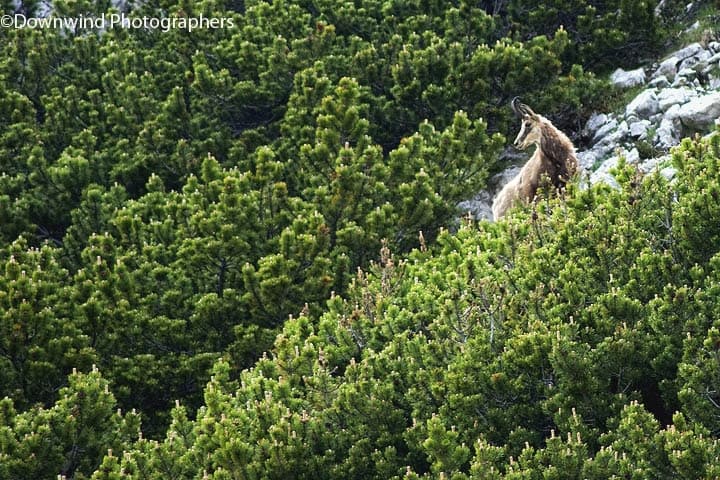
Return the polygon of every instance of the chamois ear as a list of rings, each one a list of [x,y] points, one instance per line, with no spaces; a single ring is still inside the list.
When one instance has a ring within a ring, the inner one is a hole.
[[[527,105],[521,102],[519,96],[515,96],[511,102],[511,107],[513,111],[519,118],[530,117],[535,116],[535,114],[531,108]]]

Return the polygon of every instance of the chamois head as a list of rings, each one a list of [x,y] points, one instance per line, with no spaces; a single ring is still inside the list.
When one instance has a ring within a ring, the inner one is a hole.
[[[541,128],[542,118],[537,114],[528,106],[520,101],[519,97],[515,97],[510,104],[514,112],[521,120],[521,128],[514,142],[514,146],[519,149],[523,150],[534,144],[539,145],[541,140]]]

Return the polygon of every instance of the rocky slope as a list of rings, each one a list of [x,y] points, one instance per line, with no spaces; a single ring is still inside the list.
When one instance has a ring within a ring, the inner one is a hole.
[[[623,89],[640,89],[623,111],[610,113],[594,113],[584,127],[583,135],[590,140],[588,148],[577,151],[582,174],[581,182],[585,185],[603,182],[613,186],[618,185],[610,172],[621,156],[645,173],[658,170],[667,177],[675,175],[669,160],[669,151],[684,137],[698,133],[706,134],[714,130],[720,116],[720,42],[712,42],[706,45],[694,43],[672,53],[657,64],[628,71],[617,69],[610,78],[614,86]],[[481,192],[474,198],[460,204],[461,208],[477,219],[492,219],[491,206],[493,197],[519,170],[527,155],[507,149],[505,155],[514,164],[491,179],[487,190]]]

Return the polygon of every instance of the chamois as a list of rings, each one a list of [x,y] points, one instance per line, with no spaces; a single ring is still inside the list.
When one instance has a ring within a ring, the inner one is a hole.
[[[534,144],[536,148],[534,153],[521,170],[497,195],[493,202],[492,209],[495,220],[502,218],[517,200],[528,203],[534,199],[543,176],[547,176],[551,184],[558,189],[562,189],[570,178],[577,172],[577,160],[574,147],[570,139],[547,119],[537,114],[528,106],[520,102],[519,98],[515,97],[511,103],[512,110],[522,121],[521,128],[514,142],[516,148],[523,150]]]

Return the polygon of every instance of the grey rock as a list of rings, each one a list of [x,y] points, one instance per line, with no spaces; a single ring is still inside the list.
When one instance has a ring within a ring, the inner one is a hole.
[[[658,17],[663,14],[662,13],[666,6],[667,0],[660,0],[656,6],[654,10],[654,14],[657,18]]]
[[[591,150],[596,156],[597,160],[601,160],[611,156],[614,151],[617,147],[619,143],[622,139],[618,133],[619,132],[614,132],[609,135],[596,144],[592,146]]]
[[[642,173],[647,174],[660,169],[664,168],[670,161],[670,154],[659,157],[648,159],[639,164],[639,169]]]
[[[667,180],[672,180],[676,173],[676,169],[669,165],[670,161],[670,154],[659,157],[650,159],[649,159],[639,164],[639,170],[644,174],[650,174],[657,171]]]
[[[111,4],[120,11],[123,12],[127,12],[133,7],[133,3],[136,3],[131,0],[111,0]]]
[[[34,18],[46,18],[50,16],[53,12],[54,8],[51,1],[42,1],[37,3],[36,8],[34,14]],[[11,0],[10,7],[14,12],[19,12],[23,5],[23,0]]]
[[[493,215],[492,210],[493,194],[487,190],[483,190],[470,200],[463,201],[458,204],[458,208],[463,215],[468,214],[476,220],[493,220]]]
[[[639,151],[635,148],[630,150],[620,149],[617,150],[616,154],[606,159],[595,171],[590,174],[589,183],[592,185],[599,183],[604,183],[614,188],[619,188],[619,185],[615,177],[609,172],[613,169],[617,167],[620,157],[624,158],[626,163],[633,164],[639,164],[640,158]]]
[[[615,131],[599,143],[587,150],[577,152],[578,162],[582,168],[589,171],[593,170],[593,166],[597,167],[621,150],[620,146],[622,139],[619,135],[623,132]]]
[[[690,68],[695,71],[695,76],[697,77],[699,76],[699,72],[706,71],[704,70],[708,69],[708,64],[707,60],[702,60]],[[708,57],[711,58],[713,57]]]
[[[647,132],[652,124],[649,120],[645,120],[643,119],[630,124],[629,127],[629,135],[633,138],[643,140],[647,137]]]
[[[498,192],[511,180],[520,172],[522,166],[518,165],[513,166],[509,167],[495,175],[489,180],[488,184],[493,192],[494,193]]]
[[[592,149],[576,153],[577,157],[579,166],[582,170],[587,171],[591,171],[594,166],[604,157],[603,152],[596,150]]]
[[[523,166],[530,157],[530,152],[519,150],[512,146],[508,146],[500,153],[498,161],[501,164],[507,165],[507,169]],[[502,171],[492,177],[489,181],[489,184],[492,185],[494,181],[502,178]]]
[[[668,149],[679,142],[680,134],[679,130],[676,126],[677,123],[664,117],[656,131],[653,141],[654,145],[663,149]]]
[[[706,61],[712,56],[712,52],[703,48],[701,44],[697,43],[693,43],[675,52],[660,63],[651,77],[654,79],[664,75],[668,80],[672,82],[678,72],[683,69],[692,67],[702,61]]]
[[[720,63],[720,52],[718,52],[711,56],[706,62],[708,65],[709,66],[713,64],[717,64]]]
[[[649,121],[653,124],[659,124],[662,119],[664,116],[664,115],[661,111],[660,113],[653,115],[649,117]]]
[[[698,72],[693,68],[685,67],[678,71],[676,79],[677,82],[677,77],[681,77],[685,78],[689,81],[695,79],[697,76]]]
[[[660,110],[666,111],[673,105],[686,103],[692,98],[696,96],[695,92],[688,88],[667,88],[659,91],[657,97]]]
[[[591,173],[590,178],[590,184],[605,183],[614,188],[619,188],[619,184],[612,174],[610,174],[610,170],[616,167],[618,163],[618,156],[613,156],[602,163],[598,169]]]
[[[600,139],[593,147],[596,151],[603,152],[610,152],[620,144],[625,138],[628,133],[628,129],[622,130],[619,128],[614,131]]]
[[[663,118],[668,120],[673,121],[677,119],[680,111],[680,106],[679,104],[675,104],[668,108],[663,117]]]
[[[487,189],[481,191],[471,199],[462,201],[457,204],[460,212],[464,215],[469,213],[474,219],[479,220],[484,219],[493,220],[492,205],[495,196],[502,188],[507,183],[519,173],[521,166],[517,165],[513,165],[489,178]],[[527,155],[523,154],[522,155],[512,149],[507,149],[500,155],[501,161],[510,162],[519,162],[524,163],[527,159]]]
[[[708,88],[712,90],[716,90],[720,89],[720,77],[715,77],[711,78],[708,84]]]
[[[629,128],[627,120],[623,120],[618,126],[617,133],[622,136],[620,137],[625,137],[629,132]]]
[[[660,170],[660,174],[667,180],[672,180],[675,176],[677,172],[675,168],[673,167],[667,167]]]
[[[590,182],[590,173],[586,172],[581,172],[578,178],[578,187],[580,191],[584,191],[590,188],[592,185]]]
[[[634,149],[621,151],[619,156],[624,157],[626,162],[630,164],[638,164],[640,160],[640,156],[639,152],[636,148],[632,148]]]
[[[697,52],[697,53],[682,60],[677,67],[679,72],[681,72],[688,68],[693,68],[699,66],[702,68],[702,64],[712,57],[712,53],[710,51],[703,49]]]
[[[686,86],[691,83],[688,79],[687,77],[680,76],[678,75],[673,82],[671,86],[671,87],[676,88],[682,87]]]
[[[614,86],[620,88],[630,88],[638,85],[642,85],[646,83],[646,75],[643,68],[639,68],[634,70],[628,71],[619,68],[613,72],[610,78],[611,81]]]
[[[35,16],[39,18],[47,18],[51,16],[55,9],[50,2],[39,2],[35,14]]]
[[[648,159],[642,162],[638,165],[638,169],[644,174],[650,173],[658,169],[662,157]]]
[[[584,134],[589,137],[594,136],[597,131],[610,120],[609,116],[603,113],[593,113],[587,122],[584,128]]]
[[[710,63],[702,69],[702,74],[706,79],[710,80],[714,78],[720,77],[720,54],[717,54],[718,59],[719,60],[713,63]]]
[[[697,130],[703,130],[713,125],[715,120],[720,116],[720,92],[715,92],[696,98],[681,106],[678,115],[679,120],[687,127]]]
[[[677,57],[681,61],[692,57],[700,54],[705,50],[701,44],[697,42],[695,42],[673,53],[672,56]]]
[[[654,78],[658,78],[661,76],[667,77],[668,81],[672,81],[677,73],[677,66],[681,59],[676,56],[671,56],[661,62],[652,76]]]
[[[702,73],[706,80],[708,84],[714,79],[720,78],[720,53],[713,56],[713,62],[708,64],[702,71]]]
[[[696,21],[689,27],[684,31],[687,32],[685,33],[694,31],[700,28],[700,22],[698,21]]]
[[[631,124],[640,121],[641,119],[636,116],[638,115],[633,114],[632,115],[628,115],[624,117],[629,126]]]
[[[626,107],[626,116],[635,115],[639,118],[647,118],[654,114],[658,113],[659,109],[659,103],[655,91],[652,89],[643,91],[632,100]]]
[[[607,173],[613,168],[617,167],[617,163],[619,158],[617,155],[613,155],[613,156],[607,159],[593,172],[598,174]]]
[[[590,184],[593,185],[600,183],[606,184],[614,189],[618,189],[621,187],[613,175],[608,172],[594,172],[590,177]]]
[[[604,124],[597,130],[593,136],[593,143],[597,142],[608,135],[611,132],[617,129],[618,123],[616,119],[612,119]]]
[[[720,42],[715,41],[708,43],[708,48],[711,52],[716,53],[720,53]]]
[[[651,80],[648,84],[649,87],[659,88],[660,89],[665,88],[670,86],[670,83],[665,75],[660,75],[655,78]]]

